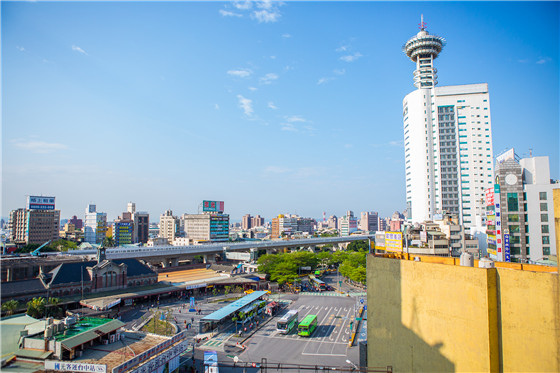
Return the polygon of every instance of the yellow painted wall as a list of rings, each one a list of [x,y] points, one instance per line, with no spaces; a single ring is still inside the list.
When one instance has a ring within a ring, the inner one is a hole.
[[[555,227],[556,241],[556,257],[558,257],[558,250],[560,250],[560,190],[559,188],[555,188],[554,190],[553,188],[553,198]]]
[[[376,257],[369,255],[367,260],[368,304],[368,367],[392,366],[394,372],[431,371],[484,372],[495,371],[558,371],[559,341],[558,274],[506,268],[486,269],[458,266],[453,260],[445,264]]]
[[[557,274],[544,273],[498,268],[500,302],[502,367],[504,372],[560,372],[560,340],[559,279]]]

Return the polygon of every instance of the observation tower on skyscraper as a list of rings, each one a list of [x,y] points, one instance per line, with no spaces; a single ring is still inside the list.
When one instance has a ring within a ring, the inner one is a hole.
[[[418,88],[430,88],[437,85],[437,70],[433,66],[433,62],[438,55],[442,50],[446,43],[445,38],[435,35],[430,35],[425,28],[422,15],[421,17],[420,30],[417,35],[408,40],[403,46],[402,49],[411,60],[416,63],[416,69],[414,72],[414,85]]]
[[[434,67],[434,62],[447,42],[440,36],[428,34],[422,16],[419,32],[402,46],[402,51],[417,65],[414,74],[414,84],[417,89],[405,96],[403,103],[403,122],[405,157],[407,219],[413,223],[420,223],[448,213],[458,216],[460,223],[467,227],[483,227],[486,217],[486,207],[483,202],[484,191],[493,186],[493,162],[490,109],[487,83],[449,86],[437,86],[437,71]]]

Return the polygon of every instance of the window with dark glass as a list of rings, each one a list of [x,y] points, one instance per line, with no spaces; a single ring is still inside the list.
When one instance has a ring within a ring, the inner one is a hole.
[[[518,211],[519,207],[518,200],[518,194],[514,192],[515,193],[507,193],[507,200],[508,210],[511,211]]]
[[[541,214],[541,222],[548,222],[548,214]]]
[[[547,207],[547,203],[540,203],[540,211],[548,211]]]
[[[547,225],[542,225],[541,228],[541,233],[549,233],[549,226]]]
[[[543,247],[543,255],[550,255],[550,247]]]
[[[543,246],[545,243],[546,245],[550,244],[549,237],[550,236],[542,236],[542,242]]]
[[[547,200],[547,193],[545,192],[539,192],[539,199],[542,200]]]

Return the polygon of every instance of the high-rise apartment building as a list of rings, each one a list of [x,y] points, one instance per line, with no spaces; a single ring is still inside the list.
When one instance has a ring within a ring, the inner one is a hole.
[[[558,185],[551,183],[550,175],[549,158],[545,156],[543,157],[533,157],[520,159],[519,163],[523,169],[524,197],[527,205],[526,212],[526,218],[529,228],[527,235],[529,251],[528,256],[530,260],[535,261],[546,259],[551,255],[557,256],[556,238],[556,234],[554,226],[555,216],[553,205],[553,189]]]
[[[361,216],[360,220],[359,225],[360,230],[364,231],[368,231],[375,232],[379,230],[378,227],[378,213],[376,212],[361,212]]]
[[[190,239],[201,241],[214,241],[221,242],[229,240],[229,214],[207,212],[202,214],[184,214],[182,218],[184,222],[185,235]]]
[[[48,241],[53,241],[59,239],[60,210],[51,210],[25,209],[21,208],[10,212],[10,217],[9,224],[11,228],[13,242],[20,245],[35,244],[42,244]]]
[[[346,215],[341,217],[338,222],[339,222],[339,228],[340,236],[349,236],[349,235],[357,230],[357,220],[352,211],[347,211]]]
[[[112,236],[115,246],[131,245],[133,242],[134,223],[132,219],[132,213],[128,212],[124,212],[122,216],[115,220],[112,229]]]
[[[461,223],[467,227],[480,226],[485,222],[485,207],[483,201],[484,190],[493,185],[493,156],[489,97],[487,84],[475,84],[437,87],[437,71],[434,67],[434,61],[445,45],[445,39],[428,33],[422,21],[420,32],[405,43],[403,50],[416,65],[414,73],[414,85],[418,89],[404,97],[403,105],[407,215],[410,222],[420,222],[433,219],[434,214],[448,213],[457,214]]]
[[[84,229],[84,241],[93,244],[102,244],[106,236],[108,227],[107,226],[107,214],[103,212],[96,212],[96,204],[89,204],[86,208],[85,212]]]
[[[159,237],[167,238],[168,242],[173,242],[178,235],[178,231],[179,223],[177,217],[173,216],[172,210],[166,210],[165,213],[160,216],[159,233]]]
[[[247,230],[251,228],[252,228],[252,218],[250,214],[247,214],[242,217],[242,229]]]
[[[256,216],[251,218],[251,226],[252,228],[257,227],[264,226],[265,222],[264,218],[259,215]]]
[[[149,212],[138,211],[133,213],[133,243],[147,243],[149,236]]]

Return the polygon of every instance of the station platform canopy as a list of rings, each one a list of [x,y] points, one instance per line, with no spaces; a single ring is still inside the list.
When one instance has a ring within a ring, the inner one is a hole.
[[[266,291],[255,291],[250,294],[245,296],[226,306],[204,317],[201,321],[206,322],[215,322],[220,321],[231,315],[236,312],[242,309],[253,302],[259,299],[267,293]]]

